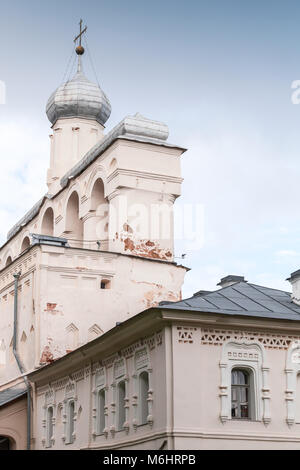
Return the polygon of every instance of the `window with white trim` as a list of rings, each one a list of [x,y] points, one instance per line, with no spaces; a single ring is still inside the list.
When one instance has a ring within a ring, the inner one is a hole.
[[[76,436],[76,421],[78,418],[77,414],[81,407],[78,405],[78,401],[76,389],[76,382],[70,380],[66,386],[65,391],[64,407],[63,414],[64,430],[64,434],[62,438],[65,444],[71,444],[75,442]]]
[[[300,341],[294,340],[296,341],[292,342],[287,352],[285,374],[286,372],[286,386],[285,397],[287,410],[286,421],[290,427],[296,423],[300,423],[300,355]]]
[[[97,396],[98,401],[97,414],[97,428],[98,434],[102,434],[104,431],[106,426],[105,425],[105,417],[106,397],[106,391],[103,387],[103,389],[99,390]]]
[[[75,428],[74,424],[75,414],[75,404],[74,400],[69,400],[67,403],[67,426],[66,439],[66,443],[71,444],[74,442],[74,434]]]
[[[117,387],[117,430],[119,431],[123,429],[124,427],[125,422],[126,418],[125,406],[126,388],[125,380],[121,380],[123,381],[118,382]]]
[[[232,369],[231,376],[231,417],[234,419],[252,419],[253,415],[255,416],[254,409],[255,403],[251,403],[253,395],[253,372],[249,369],[235,368],[237,369]]]
[[[134,379],[134,389],[132,405],[133,405],[133,428],[137,430],[137,426],[146,424],[153,425],[153,379],[149,348],[145,345],[144,347],[136,351],[134,361],[135,365],[133,377]]]
[[[42,425],[44,429],[42,441],[43,446],[47,448],[51,448],[55,442],[55,426],[56,422],[55,417],[56,408],[55,397],[55,392],[50,386],[45,394],[45,403],[43,407],[44,411],[44,417]]]
[[[54,413],[53,406],[49,406],[47,410],[46,425],[46,445],[48,448],[52,447],[53,439],[53,434],[54,430],[53,421]]]
[[[269,423],[271,419],[270,414],[270,390],[268,384],[269,367],[266,364],[265,351],[263,345],[258,342],[241,339],[242,340],[228,340],[223,344],[220,364],[221,374],[220,394],[221,404],[221,409],[220,418],[223,423],[232,419],[245,419]]]
[[[149,373],[146,371],[144,371],[140,373],[139,378],[139,424],[144,425],[142,424],[147,424],[147,421],[149,413],[149,405],[148,401],[149,389]]]
[[[114,363],[114,369],[113,374],[114,380],[112,384],[113,396],[113,400],[112,409],[113,417],[112,419],[113,425],[111,429],[112,432],[125,430],[127,433],[129,429],[129,399],[127,395],[128,391],[128,384],[129,380],[126,372],[127,372],[126,362],[124,358],[118,358]]]

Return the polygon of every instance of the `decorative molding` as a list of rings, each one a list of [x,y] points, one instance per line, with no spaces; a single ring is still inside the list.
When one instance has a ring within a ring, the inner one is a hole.
[[[203,328],[201,332],[201,344],[205,345],[209,345],[222,346],[226,341],[231,340],[238,340],[257,341],[263,345],[265,349],[276,349],[287,350],[292,342],[299,340],[300,342],[300,336],[270,334],[266,333],[252,332],[240,330],[222,330],[206,328]]]
[[[228,340],[223,344],[220,364],[221,376],[220,392],[221,406],[220,420],[224,423],[231,419],[231,372],[233,368],[240,367],[250,369],[253,374],[253,402],[254,408],[252,418],[258,421],[262,420],[266,425],[271,421],[270,410],[270,391],[268,383],[269,369],[265,362],[265,353],[263,345],[257,341],[249,341],[245,339],[239,340]]]
[[[84,380],[85,376],[85,372],[84,369],[80,369],[82,370],[77,371],[73,373],[72,373],[71,377],[73,381],[78,381],[76,382],[83,380]]]
[[[300,341],[298,340],[291,343],[290,347],[287,352],[285,374],[286,372],[286,385],[285,396],[287,413],[286,417],[286,421],[289,426],[292,426],[296,421],[296,407],[298,408],[300,405],[300,396],[297,398],[297,384],[298,376],[300,373]]]
[[[42,443],[43,447],[50,448],[55,442],[55,427],[56,421],[55,417],[56,409],[55,395],[55,391],[50,384],[47,386],[47,390],[44,395],[44,407],[43,405],[44,413],[44,418],[42,421],[43,432]],[[49,411],[52,407],[52,423],[51,421],[52,429],[52,436],[49,435],[49,427],[50,423],[48,422],[49,418]]]
[[[193,344],[194,340],[193,339],[193,333],[198,329],[194,327],[177,327],[178,335],[178,343],[183,344]]]
[[[113,179],[119,176],[129,176],[136,179],[136,178],[141,179],[152,180],[156,180],[164,182],[168,182],[177,184],[181,184],[184,181],[183,178],[177,177],[173,177],[169,175],[160,174],[145,172],[134,170],[117,168],[114,172],[109,175],[107,179],[107,183],[111,182]]]

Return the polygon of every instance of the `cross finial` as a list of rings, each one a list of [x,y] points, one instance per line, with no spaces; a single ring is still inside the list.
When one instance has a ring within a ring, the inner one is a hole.
[[[84,49],[82,45],[82,37],[85,32],[86,34],[87,28],[87,26],[86,25],[84,29],[82,29],[83,20],[81,19],[79,24],[80,26],[80,34],[75,37],[74,42],[75,44],[79,39],[79,44],[76,48],[76,53],[79,55],[83,55],[85,50]]]

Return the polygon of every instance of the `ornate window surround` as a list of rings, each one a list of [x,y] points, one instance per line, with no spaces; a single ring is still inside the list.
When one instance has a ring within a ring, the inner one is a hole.
[[[112,424],[110,430],[112,437],[114,437],[118,427],[117,424],[118,415],[117,417],[118,409],[117,405],[118,395],[118,387],[119,383],[124,381],[125,383],[125,420],[123,427],[127,434],[128,434],[130,426],[129,423],[129,399],[128,395],[129,389],[129,378],[127,372],[127,368],[126,359],[122,357],[118,357],[114,362],[113,367],[113,381],[111,385],[113,397],[113,400],[111,405],[112,419]]]
[[[109,388],[107,384],[107,373],[106,368],[102,367],[96,370],[94,376],[94,387],[92,392],[93,394],[93,436],[94,440],[97,436],[104,434],[107,439],[109,433],[108,424],[108,392]],[[104,429],[102,432],[99,427],[99,415],[100,411],[99,406],[99,395],[103,390],[105,393],[105,408],[104,406],[105,424]]]
[[[63,403],[63,415],[64,433],[62,439],[65,444],[73,444],[76,438],[76,424],[77,418],[78,404],[77,389],[76,382],[70,379],[66,385],[65,390],[65,397]],[[69,416],[69,408],[71,402],[74,402],[74,429],[71,440],[68,439],[70,427]]]
[[[140,408],[141,405],[139,397],[140,393],[140,376],[143,372],[147,372],[149,380],[148,403],[148,413],[147,422],[152,428],[154,419],[153,418],[153,371],[150,360],[150,352],[148,346],[140,347],[135,353],[134,358],[134,372],[132,376],[133,380],[134,393],[133,394],[133,427],[135,431],[136,431],[140,422],[141,409]]]
[[[45,394],[45,403],[43,407],[44,411],[44,418],[42,424],[42,425],[44,429],[43,435],[44,434],[42,441],[43,446],[47,448],[51,448],[55,443],[55,429],[56,419],[55,417],[56,409],[55,392],[49,385],[48,389]],[[48,411],[51,407],[53,410],[53,416],[52,420],[53,432],[49,442],[48,435]]]
[[[285,374],[286,372],[286,386],[285,397],[287,409],[287,413],[286,420],[288,425],[291,426],[295,424],[296,410],[296,402],[297,398],[296,394],[297,384],[297,377],[300,373],[300,340],[291,343],[290,347],[287,352]]]
[[[242,368],[251,370],[253,379],[252,391],[254,400],[254,407],[252,419],[256,421],[263,421],[266,425],[271,421],[270,410],[270,390],[268,384],[269,367],[266,365],[265,352],[264,347],[257,341],[249,341],[241,339],[242,340],[229,340],[224,343],[222,347],[222,352],[220,364],[221,374],[220,396],[221,400],[221,408],[220,419],[223,424],[231,419],[231,371],[235,368]]]

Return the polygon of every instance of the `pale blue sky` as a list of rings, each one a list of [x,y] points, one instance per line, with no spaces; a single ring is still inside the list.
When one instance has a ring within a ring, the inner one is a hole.
[[[187,276],[184,293],[188,295],[199,289],[213,289],[221,277],[230,274],[244,275],[249,281],[289,289],[285,279],[293,271],[300,268],[299,176],[300,172],[300,107],[291,103],[291,82],[300,78],[300,3],[296,0],[279,1],[273,0],[185,0],[119,1],[69,0],[45,2],[40,0],[2,1],[0,19],[1,42],[0,53],[0,79],[7,84],[7,104],[0,106],[0,235],[2,242],[9,228],[46,190],[44,182],[49,157],[48,136],[50,129],[45,113],[45,105],[50,93],[62,82],[81,16],[88,25],[88,43],[100,83],[112,103],[113,111],[106,127],[111,128],[125,116],[138,111],[148,117],[166,122],[170,128],[170,142],[190,148],[183,158],[183,175],[185,179],[181,203],[203,203],[205,212],[205,243],[201,249],[190,251],[184,242],[176,242],[177,255],[187,251],[186,264],[193,269]],[[85,69],[90,79],[95,78],[86,56]]]

